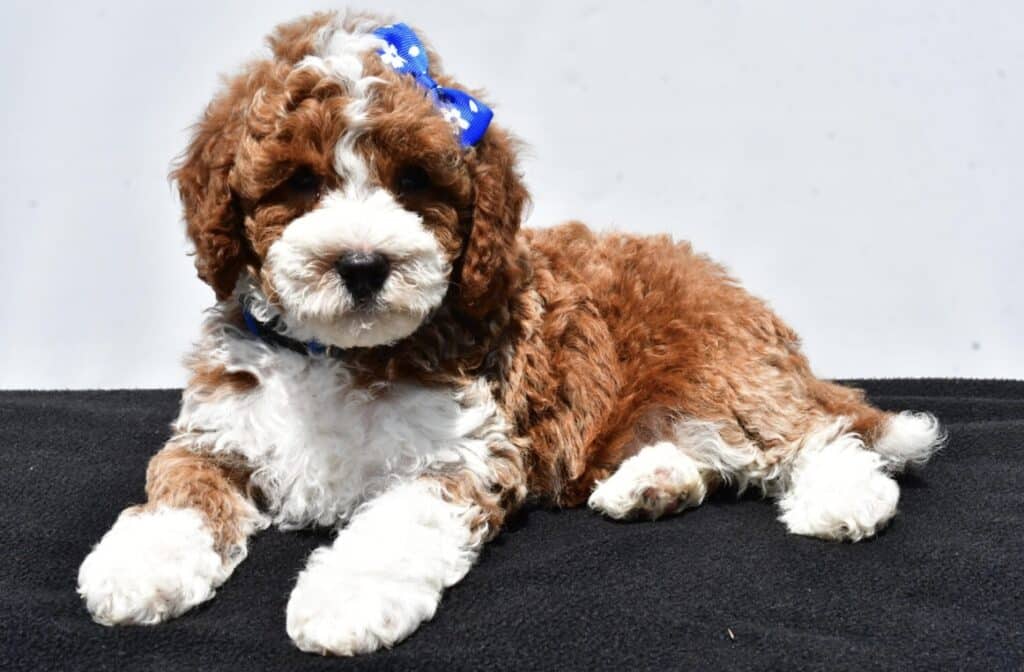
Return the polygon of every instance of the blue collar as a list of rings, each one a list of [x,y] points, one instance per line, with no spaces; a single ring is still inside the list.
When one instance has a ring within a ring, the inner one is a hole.
[[[261,322],[250,311],[243,298],[240,302],[242,310],[242,314],[247,330],[256,337],[268,344],[283,347],[299,354],[311,356],[322,356],[335,357],[340,354],[340,350],[333,346],[326,346],[315,340],[303,342],[289,337],[279,332],[280,318],[276,316],[267,322]]]

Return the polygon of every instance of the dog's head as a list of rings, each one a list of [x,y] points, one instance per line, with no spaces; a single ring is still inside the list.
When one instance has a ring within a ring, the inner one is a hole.
[[[249,65],[211,102],[174,174],[183,200],[188,233],[195,246],[197,271],[222,300],[230,297],[243,276],[259,290],[298,337],[345,348],[382,345],[407,337],[446,300],[477,317],[494,307],[515,280],[514,245],[527,195],[517,170],[513,141],[493,123],[472,147],[460,142],[460,120],[444,110],[418,79],[396,71],[386,43],[374,33],[384,22],[369,17],[322,14],[279,27],[269,38],[272,56]],[[428,49],[431,78],[442,86],[465,90],[440,71],[438,56]]]

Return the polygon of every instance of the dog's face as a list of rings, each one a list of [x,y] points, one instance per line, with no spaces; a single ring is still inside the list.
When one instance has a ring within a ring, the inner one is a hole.
[[[189,234],[195,244],[199,274],[223,300],[231,295],[240,276],[248,273],[297,337],[345,348],[377,346],[408,336],[447,299],[471,314],[482,315],[499,301],[515,272],[511,257],[526,195],[516,170],[512,142],[493,125],[476,147],[461,147],[457,130],[411,76],[396,73],[378,54],[383,42],[371,32],[382,23],[373,19],[319,15],[280,27],[269,39],[274,57],[254,63],[211,102],[175,175],[183,198]],[[445,86],[458,86],[436,69],[437,57],[431,53],[431,76]]]

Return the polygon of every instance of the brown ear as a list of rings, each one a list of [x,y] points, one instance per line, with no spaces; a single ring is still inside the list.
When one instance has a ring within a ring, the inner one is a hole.
[[[244,234],[244,219],[230,187],[229,176],[234,163],[241,131],[238,107],[234,104],[239,94],[236,85],[215,99],[196,126],[189,146],[172,171],[172,178],[176,181],[183,204],[188,235],[195,246],[195,264],[199,276],[213,288],[219,300],[227,299],[233,291],[238,277],[251,256]]]
[[[463,256],[459,286],[463,309],[475,316],[482,316],[498,305],[517,282],[521,273],[516,254],[516,237],[529,196],[518,172],[514,142],[500,129],[491,127],[475,150],[475,161],[471,162],[474,187],[474,198],[471,230]]]

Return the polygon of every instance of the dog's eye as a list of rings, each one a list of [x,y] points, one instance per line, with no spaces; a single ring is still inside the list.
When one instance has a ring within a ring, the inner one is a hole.
[[[425,190],[431,186],[431,181],[429,176],[425,170],[419,166],[411,165],[403,168],[399,171],[396,181],[396,185],[397,189],[400,194],[411,194]]]
[[[319,192],[321,184],[320,178],[310,169],[306,167],[300,167],[288,178],[287,183],[288,188],[293,191],[305,195],[313,195]]]

